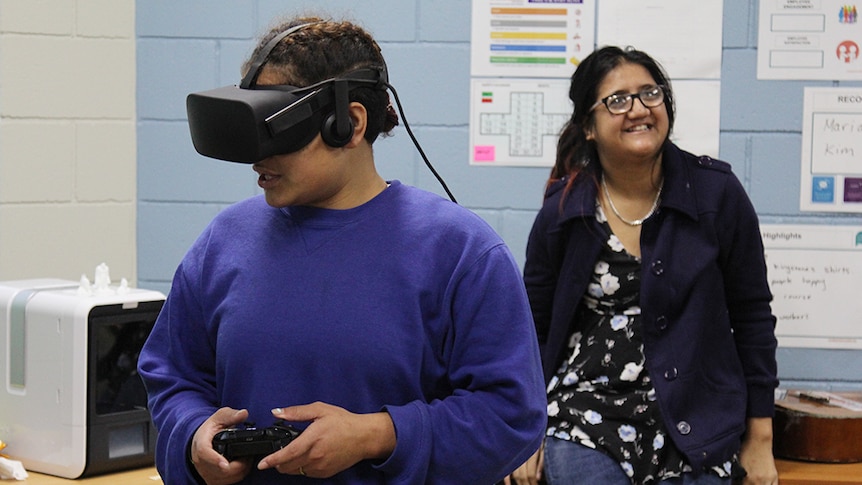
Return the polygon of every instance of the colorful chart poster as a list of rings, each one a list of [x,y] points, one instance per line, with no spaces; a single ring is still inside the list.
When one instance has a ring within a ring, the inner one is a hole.
[[[471,75],[476,76],[491,76],[555,78],[569,77],[578,63],[593,50],[595,33],[595,0],[562,0],[554,1],[524,0],[474,0],[472,4]]]
[[[861,4],[839,0],[764,0],[760,2],[759,22],[757,79],[830,80],[862,80],[862,55],[859,50],[862,45],[862,25],[858,17]]]
[[[800,210],[805,211],[862,213],[862,88],[822,88],[806,87],[804,93],[802,147]]]

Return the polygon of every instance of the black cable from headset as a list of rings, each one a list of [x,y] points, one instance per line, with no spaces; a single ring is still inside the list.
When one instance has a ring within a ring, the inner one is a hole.
[[[441,185],[449,197],[451,201],[457,204],[458,203],[445,182],[432,165],[418,142],[411,129],[405,115],[397,93],[393,86],[387,82],[382,82],[393,94],[402,120],[407,132],[423,159],[426,165]]]

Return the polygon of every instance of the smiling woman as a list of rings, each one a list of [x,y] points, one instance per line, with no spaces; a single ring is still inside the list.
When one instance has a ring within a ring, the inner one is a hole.
[[[776,483],[777,477],[772,452],[773,389],[777,385],[774,324],[763,249],[757,217],[740,182],[724,162],[687,153],[668,140],[674,125],[674,96],[669,80],[657,62],[644,52],[610,46],[598,49],[581,62],[572,77],[569,95],[575,109],[559,137],[557,157],[546,188],[545,200],[529,236],[524,275],[542,353],[549,414],[544,448],[509,478],[517,483],[532,483],[542,473],[550,484],[601,483],[611,485],[652,483],[727,484],[746,473],[751,483]]]

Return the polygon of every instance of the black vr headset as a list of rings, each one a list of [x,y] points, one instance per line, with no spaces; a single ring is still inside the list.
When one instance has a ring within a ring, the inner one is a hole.
[[[286,36],[312,23],[293,27],[277,35],[265,45],[254,59],[239,86],[229,86],[191,94],[187,98],[187,112],[192,141],[197,152],[204,156],[232,162],[255,163],[271,156],[290,153],[303,149],[319,132],[324,142],[333,147],[343,147],[353,138],[354,126],[348,112],[350,91],[361,86],[391,91],[407,132],[427,166],[452,201],[457,202],[444,181],[431,164],[415,137],[407,121],[397,93],[389,82],[385,64],[379,68],[361,68],[307,87],[280,85],[255,86],[255,82],[272,49]]]
[[[350,91],[360,86],[386,90],[388,82],[385,66],[379,69],[364,68],[302,88],[284,85],[253,86],[271,50],[285,37],[309,24],[304,24],[289,29],[273,38],[257,55],[239,86],[229,86],[187,95],[187,114],[193,145],[201,155],[222,160],[244,163],[254,163],[274,155],[292,153],[304,147],[319,133],[329,146],[338,147],[346,145],[353,136],[354,126],[348,112]]]

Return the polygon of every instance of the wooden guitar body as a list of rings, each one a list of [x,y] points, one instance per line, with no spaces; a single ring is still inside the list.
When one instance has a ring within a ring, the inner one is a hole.
[[[818,399],[821,394],[813,393],[808,397],[798,395],[800,391],[791,391],[783,398],[775,402],[776,414],[773,422],[774,436],[774,454],[778,458],[828,463],[845,463],[862,462],[862,410],[847,409]],[[862,404],[862,393],[827,393],[832,395],[851,400]]]

